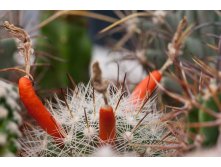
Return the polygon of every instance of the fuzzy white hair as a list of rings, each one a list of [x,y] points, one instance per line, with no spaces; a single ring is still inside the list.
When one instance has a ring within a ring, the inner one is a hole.
[[[118,106],[116,106],[122,94],[121,89],[116,88],[114,84],[109,85],[107,93],[108,102],[114,109],[116,121],[116,139],[113,145],[108,145],[102,142],[99,138],[99,108],[104,105],[104,101],[102,95],[94,91],[90,83],[86,85],[80,84],[74,91],[69,89],[67,91],[66,101],[69,107],[67,107],[64,101],[60,99],[55,94],[55,102],[48,101],[47,107],[57,121],[64,129],[67,135],[63,140],[57,139],[57,140],[49,135],[39,127],[26,128],[24,131],[24,137],[19,140],[22,147],[21,155],[26,156],[101,156],[102,153],[105,156],[168,156],[169,152],[173,152],[176,150],[162,150],[154,148],[149,148],[145,145],[150,144],[148,145],[159,143],[165,146],[165,143],[160,142],[164,136],[168,134],[168,130],[165,125],[167,123],[159,121],[161,116],[162,118],[163,112],[157,110],[157,105],[156,96],[152,97],[143,107],[140,112],[140,102],[135,105],[130,99],[130,95],[122,97]],[[175,141],[176,137],[170,136],[166,140]]]

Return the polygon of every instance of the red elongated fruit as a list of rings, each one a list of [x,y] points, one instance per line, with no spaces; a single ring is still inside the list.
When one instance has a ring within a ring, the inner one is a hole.
[[[43,104],[39,98],[36,94],[33,87],[32,82],[29,78],[25,77],[21,77],[19,80],[19,82],[18,87],[19,85],[19,90],[20,98],[28,112],[37,122],[39,126],[49,134],[54,137],[58,138],[62,138],[64,137],[61,133],[61,129],[59,125],[56,121],[51,114]]]
[[[139,101],[143,100],[146,96],[148,94],[150,95],[156,87],[157,83],[156,85],[155,79],[157,82],[161,82],[160,81],[162,77],[162,75],[160,71],[159,70],[156,70],[152,71],[150,75],[149,75],[144,79],[137,85],[132,93],[131,98],[132,96],[132,101],[136,101],[138,99]]]
[[[115,115],[111,106],[107,105],[100,107],[99,116],[99,135],[100,139],[106,143],[113,144],[116,137],[116,122]]]

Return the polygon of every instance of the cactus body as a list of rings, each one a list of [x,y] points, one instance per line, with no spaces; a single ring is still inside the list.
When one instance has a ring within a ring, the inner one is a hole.
[[[0,156],[15,156],[16,153],[20,147],[20,145],[17,140],[21,135],[19,128],[22,122],[21,118],[18,112],[20,109],[17,103],[18,96],[16,88],[10,84],[0,80]]]

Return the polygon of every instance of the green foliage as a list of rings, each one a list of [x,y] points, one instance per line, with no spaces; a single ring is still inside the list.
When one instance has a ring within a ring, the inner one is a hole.
[[[89,77],[89,68],[91,49],[91,45],[85,24],[85,20],[81,18],[76,18],[69,17],[57,19],[49,24],[42,28],[42,35],[48,39],[41,38],[38,42],[38,50],[43,51],[52,55],[53,56],[63,60],[64,61],[60,61],[52,59],[48,60],[51,65],[49,69],[45,74],[43,79],[40,84],[42,88],[61,87],[67,86],[67,79],[66,74],[67,72],[71,74],[76,82],[83,82],[88,81]],[[39,68],[39,72],[43,72],[45,70],[45,66],[41,68]],[[44,12],[46,19],[49,14]]]

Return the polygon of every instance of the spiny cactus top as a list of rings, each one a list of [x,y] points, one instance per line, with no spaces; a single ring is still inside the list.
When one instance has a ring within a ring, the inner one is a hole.
[[[20,146],[20,145],[17,140],[18,137],[21,137],[21,133],[19,129],[20,124],[21,126],[22,120],[18,112],[20,109],[17,103],[18,97],[17,91],[15,87],[12,85],[1,80],[0,81],[0,156],[14,156]]]
[[[103,96],[95,91],[93,89],[90,83],[87,85],[80,84],[74,91],[69,89],[67,90],[66,103],[55,95],[55,102],[48,101],[48,108],[57,122],[64,128],[66,135],[64,139],[61,139],[52,137],[39,127],[26,127],[24,136],[20,141],[22,148],[21,155],[26,156],[168,156],[176,152],[176,137],[169,135],[169,131],[166,125],[166,122],[161,122],[160,119],[163,115],[163,111],[158,111],[156,96],[149,99],[142,108],[142,102],[137,102],[135,106],[131,101],[130,96],[122,96],[122,91],[114,86],[114,84],[109,84],[107,94],[108,104],[113,107],[116,121],[116,139],[110,144],[103,142],[99,137],[99,110],[101,106],[104,106]]]

